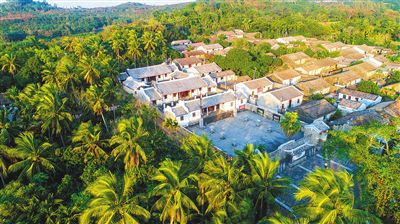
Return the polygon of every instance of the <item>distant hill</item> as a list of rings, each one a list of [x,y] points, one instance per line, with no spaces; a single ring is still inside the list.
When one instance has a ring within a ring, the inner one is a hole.
[[[95,31],[100,29],[104,26],[110,25],[114,23],[128,23],[133,21],[150,15],[156,10],[171,10],[182,6],[180,4],[169,6],[152,6],[139,3],[127,3],[112,7],[96,8],[86,9],[88,8],[78,8],[68,9],[55,7],[45,2],[34,2],[27,0],[14,0],[0,4],[0,40],[9,41],[16,41],[25,39],[28,36],[35,36],[41,38],[49,38]]]

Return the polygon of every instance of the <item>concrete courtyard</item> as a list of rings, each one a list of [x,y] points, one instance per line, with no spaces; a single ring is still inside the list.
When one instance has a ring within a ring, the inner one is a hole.
[[[236,117],[229,118],[208,124],[204,128],[200,128],[198,125],[190,127],[188,129],[198,135],[205,135],[212,141],[214,145],[230,155],[234,155],[234,149],[243,149],[248,144],[260,145],[261,144],[265,146],[268,152],[272,152],[280,145],[288,141],[287,137],[283,132],[278,122],[270,120],[250,111],[244,111],[238,113]]]

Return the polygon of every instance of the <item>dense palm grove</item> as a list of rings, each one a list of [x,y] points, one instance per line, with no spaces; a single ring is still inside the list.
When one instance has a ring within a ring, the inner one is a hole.
[[[397,122],[388,127],[376,124],[348,132],[332,132],[325,148],[326,155],[349,158],[361,168],[354,177],[348,173],[322,169],[309,174],[295,194],[296,199],[303,203],[295,209],[296,217],[278,206],[275,200],[289,185],[290,180],[277,177],[278,162],[270,159],[266,153],[256,153],[252,145],[237,151],[235,158],[227,158],[223,153],[214,151],[211,142],[204,137],[178,135],[174,121],[165,121],[162,126],[155,109],[141,104],[121,90],[118,80],[119,73],[127,68],[158,63],[180,55],[168,47],[171,40],[189,37],[194,40],[206,40],[204,36],[220,29],[242,28],[246,31],[260,31],[265,38],[295,34],[340,40],[350,43],[371,43],[392,47],[399,36],[399,14],[378,4],[332,7],[317,6],[309,4],[286,5],[282,4],[265,5],[255,1],[240,3],[230,1],[226,3],[195,3],[173,13],[156,12],[153,19],[137,21],[131,24],[108,26],[100,33],[58,38],[47,41],[30,36],[22,42],[1,42],[0,89],[13,106],[0,109],[0,223],[7,223],[367,223],[381,223],[380,219],[400,223],[399,184],[395,174],[399,174]],[[245,55],[252,63],[265,65],[254,48]],[[385,142],[385,151],[373,150]],[[374,137],[378,133],[383,140],[378,142]],[[320,24],[321,18],[331,24]]]

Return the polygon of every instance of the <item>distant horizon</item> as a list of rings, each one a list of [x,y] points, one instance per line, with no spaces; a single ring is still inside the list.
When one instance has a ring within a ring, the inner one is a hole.
[[[108,7],[116,6],[122,4],[130,2],[134,2],[139,3],[150,5],[168,5],[173,4],[190,2],[194,2],[196,0],[47,0],[48,3],[52,5],[56,4],[58,7],[67,8],[81,7],[86,8]],[[5,0],[0,0],[0,3],[4,3],[7,1]],[[33,0],[36,1],[38,0]]]

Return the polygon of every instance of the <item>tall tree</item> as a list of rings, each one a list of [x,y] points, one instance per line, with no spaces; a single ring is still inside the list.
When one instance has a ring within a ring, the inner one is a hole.
[[[143,207],[140,204],[141,199],[140,194],[133,192],[136,181],[135,177],[127,174],[124,175],[123,180],[119,180],[114,174],[110,173],[100,177],[93,183],[87,187],[86,191],[90,193],[93,197],[90,201],[88,207],[83,212],[80,217],[80,224],[86,224],[93,223],[92,220],[99,224],[140,224],[142,220],[146,220],[150,218],[150,213]]]
[[[47,131],[52,135],[59,135],[64,145],[63,137],[62,133],[69,129],[69,122],[73,121],[72,115],[68,111],[67,102],[68,98],[62,96],[60,92],[57,87],[53,84],[45,84],[41,89],[38,95],[34,96],[37,98],[37,107],[35,115],[35,119],[41,120],[42,124],[41,126],[43,134]]]
[[[135,119],[124,119],[120,121],[117,126],[117,133],[110,140],[110,144],[117,146],[112,150],[112,154],[116,160],[120,157],[122,157],[125,165],[125,169],[129,170],[140,165],[142,160],[145,164],[147,161],[147,157],[145,152],[141,145],[141,140],[150,134],[141,126],[143,122],[141,118]]]
[[[303,181],[301,182],[299,190],[294,194],[297,201],[306,201],[296,209],[298,212],[306,217],[309,217],[311,221],[316,221],[319,223],[327,224],[344,223],[351,223],[360,224],[368,222],[371,223],[382,223],[380,219],[371,214],[366,211],[361,210],[354,207],[354,185],[351,174],[344,172],[336,172],[331,169],[320,169],[320,168],[307,175]]]
[[[13,78],[17,71],[18,65],[16,61],[16,56],[11,54],[4,54],[0,59],[1,70],[10,74]]]
[[[73,151],[84,152],[84,161],[87,161],[89,157],[93,157],[97,159],[105,159],[109,156],[107,154],[103,149],[105,145],[105,140],[102,139],[102,134],[101,129],[99,125],[93,125],[91,121],[87,122],[81,123],[77,130],[73,132],[72,141],[76,146],[75,146]]]
[[[99,63],[98,58],[83,56],[80,60],[77,66],[80,71],[80,73],[86,82],[91,85],[94,83],[98,82],[99,79],[101,74],[100,67]]]
[[[275,203],[275,199],[286,189],[289,182],[289,180],[285,178],[280,178],[276,177],[278,166],[279,168],[279,161],[271,161],[267,153],[265,151],[264,153],[260,153],[252,158],[250,163],[251,165],[251,180],[252,184],[251,191],[254,196],[255,200],[255,206],[257,213],[258,217],[260,218],[269,213],[271,206]]]
[[[295,112],[286,112],[282,118],[281,119],[280,124],[282,128],[285,133],[289,138],[291,137],[299,131],[300,131],[301,127],[301,124],[298,118],[298,114]]]
[[[149,59],[154,57],[155,50],[157,46],[157,44],[154,33],[150,31],[146,31],[143,33],[142,40],[144,46],[144,50],[146,51],[147,58],[146,56],[147,62],[148,65],[149,63]]]
[[[55,166],[49,157],[49,152],[48,150],[51,146],[51,144],[46,142],[43,143],[37,139],[35,139],[34,135],[31,131],[22,133],[15,139],[16,147],[7,150],[7,154],[9,157],[18,159],[19,161],[13,164],[8,167],[8,171],[12,173],[16,172],[20,172],[19,178],[28,177],[29,179],[33,177],[34,174],[44,171],[47,172],[55,172]]]
[[[175,162],[168,159],[162,162],[158,171],[152,179],[156,181],[157,185],[153,189],[150,194],[158,198],[153,207],[155,209],[161,212],[160,219],[163,223],[168,220],[171,224],[178,223],[184,224],[188,223],[191,210],[192,211],[199,212],[197,207],[191,198],[187,195],[186,190],[195,189],[195,185],[193,185],[193,181],[197,180],[196,176],[192,174],[186,174],[182,167],[182,162]]]
[[[126,56],[128,59],[132,59],[134,60],[135,68],[138,64],[138,60],[142,57],[142,50],[140,44],[140,42],[136,34],[136,32],[132,31],[130,31],[127,45],[128,45],[127,48]]]

